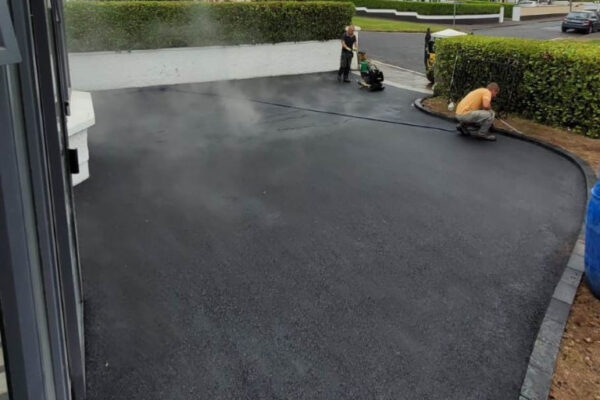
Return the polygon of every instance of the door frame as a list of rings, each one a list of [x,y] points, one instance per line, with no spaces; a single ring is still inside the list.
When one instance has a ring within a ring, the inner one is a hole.
[[[60,64],[65,65],[66,52],[57,43],[64,45],[64,32],[57,32],[57,23],[51,19],[62,5],[56,0],[0,0],[9,4],[21,62],[0,66],[0,157],[0,278],[0,300],[3,320],[6,369],[11,398],[28,400],[69,399],[83,400],[85,396],[85,371],[83,325],[83,302],[70,171],[68,159],[68,140],[66,120],[68,89]]]
[[[68,134],[67,129],[66,114],[68,110],[68,82],[63,82],[69,72],[65,70],[67,63],[62,57],[66,57],[63,26],[56,21],[62,13],[62,2],[58,0],[30,0],[34,39],[36,46],[38,76],[54,76],[54,80],[42,78],[39,83],[42,117],[44,121],[47,152],[48,170],[50,177],[50,189],[52,196],[52,213],[56,221],[55,228],[58,253],[67,343],[67,350],[72,389],[76,399],[83,399],[85,395],[85,364],[82,279],[80,269],[71,174],[69,170]]]

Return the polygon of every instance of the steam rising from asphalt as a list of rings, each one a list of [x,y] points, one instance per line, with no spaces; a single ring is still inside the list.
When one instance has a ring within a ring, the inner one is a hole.
[[[278,107],[253,101],[260,100],[307,108],[311,108],[322,101],[319,88],[326,80],[322,76],[309,80],[315,89],[298,94],[293,78],[285,79],[267,78],[254,80],[250,83],[243,81],[227,80],[213,83],[170,85],[162,87],[124,90],[122,94],[135,113],[129,114],[127,109],[111,108],[111,117],[118,120],[117,126],[122,132],[123,142],[112,144],[111,157],[125,159],[130,173],[136,176],[136,171],[153,171],[154,175],[165,175],[172,184],[167,188],[157,188],[147,173],[139,173],[138,188],[144,201],[154,202],[158,207],[166,204],[184,210],[201,210],[221,218],[239,218],[239,213],[246,213],[255,223],[273,226],[281,223],[279,207],[269,200],[271,187],[276,187],[289,168],[300,171],[307,167],[306,150],[300,146],[291,146],[290,160],[280,163],[277,171],[255,171],[261,178],[256,180],[261,183],[253,193],[239,193],[238,179],[253,165],[253,157],[268,156],[268,144],[289,138],[327,134],[335,127],[349,123],[348,118],[321,115],[302,110]],[[169,38],[177,45],[175,31],[184,30],[190,35],[218,35],[221,27],[205,14],[193,16],[191,23],[185,26],[173,26],[163,22],[157,23],[151,30],[164,38]],[[129,146],[140,147],[151,155],[135,160],[126,159],[130,154],[123,149]],[[333,98],[329,100],[341,113],[351,113],[351,105],[342,98]],[[210,168],[226,169],[229,174],[221,174],[228,179],[212,180]],[[201,185],[204,189],[201,196],[190,197],[189,185]],[[200,171],[192,169],[189,165],[198,165],[198,159],[204,164]],[[221,160],[215,158],[217,154],[230,154],[229,158]],[[244,152],[226,150],[244,145]],[[90,135],[98,134],[103,129],[92,129]],[[302,62],[301,56],[288,62]],[[97,118],[97,126],[101,128],[102,118]],[[157,142],[163,150],[156,154]],[[331,85],[338,84],[331,74]],[[230,71],[229,66],[223,66],[222,71]],[[255,36],[255,41],[261,43],[261,38]],[[209,64],[213,60],[207,59],[204,63]],[[138,114],[141,108],[145,114]]]

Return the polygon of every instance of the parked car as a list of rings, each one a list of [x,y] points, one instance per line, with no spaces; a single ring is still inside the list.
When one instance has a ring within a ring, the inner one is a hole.
[[[581,31],[589,34],[590,33],[600,30],[600,18],[596,12],[592,11],[579,11],[575,12],[571,12],[563,19],[562,26],[562,32],[565,32],[569,29],[573,29],[577,31]]]

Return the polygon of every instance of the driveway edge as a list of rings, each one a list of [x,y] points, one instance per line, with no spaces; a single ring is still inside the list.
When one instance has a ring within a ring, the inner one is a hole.
[[[555,365],[565,327],[575,295],[584,271],[585,227],[585,221],[580,230],[580,234],[573,248],[560,280],[556,286],[537,335],[530,357],[524,380],[520,389],[519,400],[547,400],[550,392]],[[493,128],[497,133],[532,143],[548,149],[568,159],[578,167],[583,175],[586,185],[586,205],[589,198],[589,194],[595,182],[596,178],[590,166],[577,156],[559,147],[519,133]],[[422,103],[423,97],[414,101],[414,106],[419,110],[430,115],[456,122],[455,118],[427,109]]]

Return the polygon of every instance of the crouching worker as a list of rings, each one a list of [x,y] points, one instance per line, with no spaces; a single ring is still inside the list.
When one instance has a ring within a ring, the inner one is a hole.
[[[360,63],[360,70],[361,76],[363,80],[359,82],[360,86],[368,89],[371,91],[377,91],[382,90],[385,88],[382,84],[384,77],[382,72],[373,64],[367,58],[366,53],[361,51],[362,52],[358,52],[358,59]]]
[[[491,100],[496,97],[500,91],[500,89],[497,83],[489,83],[487,87],[474,90],[467,94],[459,103],[456,109],[456,117],[459,122],[457,129],[462,135],[469,135],[483,139],[492,141],[497,140],[495,136],[489,133],[491,127],[495,117],[495,113],[491,108]]]

